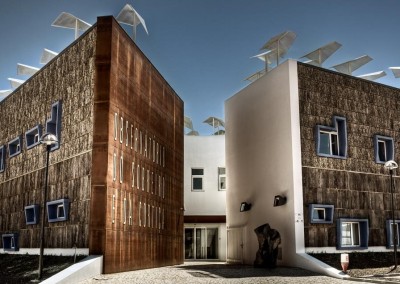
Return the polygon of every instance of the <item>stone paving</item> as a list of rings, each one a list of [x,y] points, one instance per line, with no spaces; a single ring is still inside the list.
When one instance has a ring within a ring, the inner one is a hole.
[[[267,269],[253,268],[252,266],[236,265],[228,265],[222,262],[186,262],[182,265],[148,269],[120,273],[101,275],[90,280],[82,282],[80,284],[99,283],[154,283],[173,284],[188,283],[192,284],[199,283],[234,284],[245,283],[249,283],[253,284],[264,283],[280,284],[285,283],[301,284],[306,283],[322,284],[349,283],[371,283],[371,282],[344,280],[329,277],[305,270],[297,268],[279,267],[275,269]]]

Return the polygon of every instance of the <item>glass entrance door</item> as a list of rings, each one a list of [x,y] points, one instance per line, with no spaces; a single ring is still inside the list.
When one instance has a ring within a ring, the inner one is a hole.
[[[218,259],[218,228],[185,228],[185,259]]]
[[[193,259],[195,258],[194,253],[194,229],[192,228],[185,228],[185,259]]]

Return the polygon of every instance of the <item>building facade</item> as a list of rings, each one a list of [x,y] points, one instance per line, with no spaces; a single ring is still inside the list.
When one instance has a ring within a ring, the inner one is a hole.
[[[226,194],[227,188],[226,179],[225,156],[225,135],[213,135],[211,136],[185,136],[184,141],[184,196],[185,212],[184,216],[185,238],[184,243],[185,259],[191,260],[198,259],[213,259],[226,260]]]
[[[100,254],[104,256],[104,273],[183,263],[183,254],[181,249],[183,225],[183,102],[146,57],[112,17],[99,17],[96,24],[4,100],[0,104],[0,120],[2,131],[0,137],[0,189],[1,193],[0,226],[4,250],[35,251],[39,246],[40,207],[44,185],[45,149],[39,143],[39,137],[47,131],[57,135],[60,142],[50,154],[49,179],[49,189],[47,197],[47,219],[45,223],[45,247],[60,250],[75,247],[86,250],[90,254]]]
[[[227,176],[230,187],[227,198],[228,259],[252,263],[258,248],[257,238],[253,230],[266,222],[280,233],[281,239],[278,259],[279,263],[335,274],[329,267],[308,256],[305,252],[337,252],[377,250],[386,251],[393,244],[390,237],[390,185],[389,172],[383,166],[386,160],[399,160],[396,145],[399,133],[400,116],[397,111],[399,102],[400,90],[369,81],[289,60],[254,82],[226,101],[226,144]],[[252,203],[251,211],[240,212],[239,208],[242,202]],[[396,217],[399,213],[398,194],[394,194]],[[276,198],[287,201],[280,203]]]

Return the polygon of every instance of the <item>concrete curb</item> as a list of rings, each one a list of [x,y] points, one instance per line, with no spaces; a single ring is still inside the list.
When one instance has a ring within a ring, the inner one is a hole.
[[[75,283],[86,280],[91,278],[102,274],[103,260],[103,256],[92,255],[87,257],[81,261],[69,267],[64,270],[41,282],[42,284],[65,283]]]

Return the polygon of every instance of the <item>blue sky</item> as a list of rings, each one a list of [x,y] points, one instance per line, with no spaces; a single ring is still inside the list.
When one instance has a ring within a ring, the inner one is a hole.
[[[139,26],[137,34],[137,44],[178,94],[185,102],[185,114],[192,118],[195,129],[204,135],[212,134],[212,128],[201,122],[210,116],[223,117],[223,102],[248,84],[244,79],[264,67],[263,62],[249,57],[259,53],[262,45],[272,37],[287,30],[297,33],[297,38],[285,58],[297,59],[319,47],[333,41],[338,41],[343,47],[322,65],[326,68],[367,54],[375,59],[354,73],[354,76],[384,70],[389,75],[376,81],[400,88],[400,79],[395,79],[388,67],[400,66],[400,36],[398,32],[400,13],[400,1],[396,0],[138,0],[131,1],[121,0],[0,0],[1,7],[0,12],[0,90],[11,89],[7,77],[26,79],[16,75],[16,64],[20,63],[40,67],[39,61],[43,48],[59,52],[74,40],[74,34],[72,30],[51,27],[51,23],[62,12],[68,12],[91,24],[95,24],[97,16],[111,15],[116,16],[126,3],[131,4],[145,20],[149,35]]]

